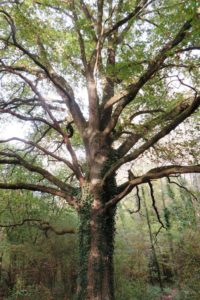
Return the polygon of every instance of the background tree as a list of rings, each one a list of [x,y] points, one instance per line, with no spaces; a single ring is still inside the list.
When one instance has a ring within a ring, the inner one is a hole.
[[[169,1],[145,0],[125,1],[121,0],[73,1],[56,0],[50,1],[9,1],[0,3],[1,47],[0,71],[1,75],[1,95],[0,110],[2,121],[18,120],[22,123],[29,124],[29,133],[24,138],[14,137],[1,140],[0,163],[5,166],[2,170],[1,189],[23,189],[46,193],[62,198],[78,212],[80,221],[79,239],[80,265],[77,293],[77,299],[114,299],[113,276],[113,258],[116,205],[136,187],[145,183],[149,184],[153,205],[159,222],[163,225],[156,207],[152,181],[173,174],[200,172],[198,161],[198,147],[194,144],[198,140],[197,131],[186,140],[182,140],[180,130],[194,128],[197,115],[196,111],[200,104],[200,97],[198,89],[199,79],[199,8],[196,1]],[[158,160],[155,168],[149,168],[141,174],[132,167],[126,181],[120,183],[116,180],[116,176],[125,164],[125,170],[131,169],[131,164],[145,155],[156,154]],[[160,140],[171,133],[171,142]],[[69,125],[71,121],[76,132],[73,137]],[[21,174],[21,180],[15,180],[15,173]],[[190,123],[186,120],[193,114]]]
[[[66,206],[65,203],[57,205],[57,200],[50,198],[48,194],[44,195],[42,201],[40,196],[33,195],[32,192],[27,191],[23,192],[5,191],[1,193],[0,214],[1,263],[0,276],[0,295],[1,299],[23,299],[27,298],[32,299],[52,299],[53,296],[56,299],[72,299],[76,288],[76,268],[78,251],[75,250],[77,245],[76,235],[69,233],[68,227],[77,228],[77,219],[73,210]]]

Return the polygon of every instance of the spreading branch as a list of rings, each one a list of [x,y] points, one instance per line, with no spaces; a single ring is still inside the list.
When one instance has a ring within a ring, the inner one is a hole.
[[[51,183],[52,183],[58,187],[62,190],[70,194],[74,191],[73,190],[72,187],[68,184],[65,183],[53,175],[48,171],[39,166],[37,166],[29,162],[16,153],[10,152],[0,151],[0,154],[1,156],[6,158],[6,159],[0,159],[0,164],[6,164],[4,163],[15,165],[19,165],[31,172],[37,173],[37,174],[41,175]],[[7,160],[7,157],[8,158],[13,158],[13,160]]]
[[[33,82],[23,75],[15,70],[15,69],[9,66],[4,66],[5,70],[8,72],[18,76],[26,82],[31,89],[37,96],[44,110],[49,116],[51,120],[54,123],[46,123],[51,126],[59,133],[63,136],[64,143],[66,144],[67,149],[69,152],[71,156],[73,164],[73,168],[76,175],[82,185],[83,180],[83,177],[81,172],[76,154],[71,145],[70,141],[66,132],[60,127],[59,123],[53,115],[49,107],[46,103],[45,99],[41,94],[33,83]],[[15,116],[20,118],[20,116],[14,112],[10,110],[0,110],[4,113],[7,111],[10,113],[15,115]]]
[[[149,170],[148,172],[143,175],[137,177],[132,180],[125,183],[119,188],[120,192],[120,193],[115,196],[105,204],[105,206],[104,210],[106,210],[114,206],[119,202],[132,191],[134,187],[139,185],[141,184],[148,183],[153,180],[160,179],[164,177],[168,177],[171,175],[181,174],[192,173],[200,173],[200,165],[186,166],[174,165],[170,165],[168,166],[160,167]]]
[[[148,0],[143,0],[141,1],[137,1],[138,3],[132,12],[131,12],[124,18],[120,20],[109,29],[106,31],[104,35],[107,37],[108,36],[112,33],[117,30],[129,21],[135,17],[139,15],[139,14],[145,6],[147,4]]]
[[[133,152],[125,156],[117,161],[105,175],[104,179],[105,179],[116,171],[120,166],[137,158],[156,143],[161,139],[167,135],[173,130],[187,118],[193,113],[194,113],[196,109],[200,106],[200,96],[196,97],[195,97],[191,105],[185,109],[177,116],[167,125],[163,127],[160,131],[150,138],[141,146]]]
[[[57,89],[58,91],[66,102],[68,108],[73,117],[74,121],[79,129],[81,133],[82,133],[86,126],[86,122],[81,111],[79,106],[75,100],[73,91],[71,87],[65,79],[61,76],[59,76],[48,62],[48,66],[43,64],[40,60],[39,57],[33,54],[18,42],[16,34],[17,30],[13,19],[9,13],[4,10],[0,10],[1,14],[5,15],[6,18],[9,25],[11,29],[11,34],[13,42],[11,43],[9,40],[9,44],[17,48],[18,49],[30,59],[33,63],[44,71],[47,77],[54,85]]]
[[[42,221],[41,219],[30,218],[28,219],[24,219],[20,222],[11,224],[0,224],[0,228],[9,228],[13,229],[13,228],[22,226],[28,223],[35,226],[39,227],[40,230],[45,231],[46,234],[48,231],[52,231],[53,232],[57,235],[72,234],[76,233],[75,232],[75,230],[71,228],[67,229],[58,229],[53,226],[49,224],[49,222]]]
[[[0,189],[11,190],[26,190],[39,192],[44,193],[46,193],[63,198],[72,206],[75,208],[77,208],[76,201],[76,199],[68,194],[67,192],[48,186],[46,186],[38,184],[31,184],[23,182],[11,183],[7,183],[1,182],[0,185]]]
[[[0,144],[7,143],[13,141],[18,141],[28,145],[34,146],[32,147],[36,148],[41,151],[45,154],[49,156],[50,156],[58,161],[63,162],[65,164],[75,173],[75,171],[72,164],[67,160],[49,151],[43,147],[38,144],[39,143],[33,143],[35,142],[25,140],[21,138],[15,137],[10,138],[5,140],[0,140]]]
[[[108,134],[116,125],[119,117],[122,112],[127,105],[136,97],[139,91],[152,77],[155,74],[161,69],[164,62],[170,53],[171,56],[171,50],[180,44],[184,40],[188,30],[192,27],[192,23],[193,19],[189,19],[191,20],[186,21],[173,40],[172,40],[165,44],[163,48],[159,52],[149,64],[146,71],[142,75],[137,82],[130,85],[127,90],[123,90],[118,94],[114,95],[111,99],[108,100],[103,109],[107,109],[117,103],[117,106],[114,111],[111,119],[109,124],[105,130]]]

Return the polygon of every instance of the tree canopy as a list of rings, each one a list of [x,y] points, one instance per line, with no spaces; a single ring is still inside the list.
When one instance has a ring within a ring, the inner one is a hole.
[[[28,131],[25,137],[15,136],[0,140],[0,160],[2,176],[0,189],[24,189],[49,194],[63,198],[80,213],[85,208],[91,210],[93,218],[96,212],[104,214],[109,212],[110,221],[113,217],[111,210],[115,208],[116,204],[135,188],[144,183],[148,183],[153,197],[153,180],[176,174],[200,172],[198,158],[199,126],[197,122],[199,116],[198,109],[200,104],[199,83],[199,61],[200,39],[199,4],[194,0],[187,1],[163,0],[111,0],[107,1],[49,0],[40,1],[32,0],[13,0],[0,2],[0,111],[2,124],[19,121]],[[137,159],[149,156],[156,159],[153,165],[144,171],[134,169]],[[129,172],[125,182],[116,182],[116,175],[124,165]],[[89,201],[85,194],[89,192],[92,196]],[[105,227],[110,226],[105,218]],[[170,140],[163,139],[169,134]]]
[[[87,172],[81,165],[92,150],[88,145],[92,132],[99,131],[105,136],[109,137],[115,148],[117,159],[107,171],[103,179],[111,175],[124,164],[134,160],[156,144],[194,112],[199,105],[198,85],[199,81],[199,26],[198,5],[196,1],[166,1],[93,1],[89,2],[79,1],[2,1],[1,6],[1,118],[18,119],[22,122],[31,124],[31,133],[28,140],[16,138],[1,140],[1,164],[13,165],[34,173],[29,184],[27,178],[20,183],[1,183],[2,188],[23,188],[51,193],[66,198],[71,204],[75,201],[69,197],[74,189],[58,178],[51,172],[39,166],[45,154],[47,160],[52,160],[75,174],[78,181],[82,183]],[[149,171],[147,175],[133,179],[129,185],[135,185],[145,181],[174,173],[199,171],[199,167],[171,166]],[[76,141],[69,140],[64,124],[72,120],[76,123]],[[76,150],[82,149],[82,142],[86,150],[85,159],[78,160]],[[18,149],[8,149],[8,143],[12,140],[17,141]],[[69,154],[62,147],[62,151],[57,151],[64,143]],[[39,178],[44,184],[34,184],[34,176],[37,183]],[[188,159],[182,159],[185,166]],[[86,162],[91,168],[91,160]],[[90,153],[92,157],[98,153]],[[172,157],[177,166],[176,158]]]

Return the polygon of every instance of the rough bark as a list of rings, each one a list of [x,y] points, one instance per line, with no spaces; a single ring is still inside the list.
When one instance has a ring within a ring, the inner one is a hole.
[[[77,300],[114,300],[113,254],[114,246],[115,224],[115,207],[105,212],[98,209],[105,204],[103,203],[108,201],[105,189],[101,193],[95,189],[93,194],[89,190],[84,197],[84,203],[81,209],[80,214],[79,246],[80,256],[80,269],[78,283]],[[95,191],[99,195],[99,199],[94,199]]]
[[[38,141],[15,138],[1,140],[0,165],[17,168],[30,174],[36,174],[42,183],[30,180],[19,182],[14,178],[0,181],[0,189],[37,191],[60,197],[79,212],[80,222],[80,266],[77,299],[93,299],[114,300],[113,283],[113,249],[115,229],[115,212],[117,204],[136,187],[144,183],[151,185],[151,181],[174,174],[200,172],[200,166],[171,165],[154,168],[142,175],[131,178],[116,188],[115,172],[126,163],[132,163],[176,128],[195,112],[200,105],[200,96],[195,84],[191,87],[177,77],[181,85],[189,87],[194,101],[179,101],[179,95],[165,100],[165,92],[163,92],[164,99],[156,111],[144,95],[141,103],[137,97],[144,92],[145,86],[153,84],[156,76],[166,85],[165,80],[170,77],[160,78],[162,69],[172,67],[170,74],[174,74],[177,66],[183,66],[189,79],[194,66],[188,63],[181,64],[182,57],[177,56],[178,53],[199,49],[198,41],[193,34],[196,29],[199,13],[190,11],[181,2],[181,12],[184,6],[189,15],[184,13],[183,22],[173,20],[175,29],[169,35],[164,33],[164,21],[157,25],[161,34],[157,37],[164,43],[159,47],[155,42],[156,50],[150,49],[148,56],[141,48],[141,62],[137,47],[137,41],[129,42],[134,32],[132,28],[134,24],[152,10],[153,16],[164,16],[163,5],[158,5],[154,14],[154,1],[136,1],[126,13],[128,1],[97,0],[96,5],[90,5],[92,1],[52,1],[54,5],[36,1],[32,7],[34,16],[34,8],[37,16],[41,7],[53,10],[57,13],[62,12],[62,18],[70,24],[69,39],[65,45],[65,29],[59,28],[63,34],[57,36],[59,43],[65,47],[54,47],[55,31],[52,31],[52,38],[44,39],[47,24],[43,19],[40,37],[30,30],[33,24],[38,28],[38,21],[34,24],[34,18],[28,18],[26,1],[3,1],[0,12],[4,35],[0,37],[2,57],[0,61],[0,73],[7,75],[14,79],[14,84],[18,78],[20,89],[7,99],[0,99],[0,114],[10,116],[24,122],[32,122],[34,130],[39,137]],[[48,87],[56,89],[62,104],[55,108],[63,110],[63,104],[65,104],[66,115],[71,117],[79,133],[85,153],[86,160],[78,159],[79,152],[65,130],[67,122],[58,114],[54,114],[54,108],[45,93]],[[33,160],[33,156],[45,155],[50,160],[65,164],[67,168],[67,174],[72,171],[77,182],[73,185],[63,181],[52,172]],[[82,110],[74,89],[85,82],[88,99],[83,96],[84,109]],[[159,112],[158,117],[147,118],[143,125],[134,124],[133,120],[136,115]],[[118,66],[128,61],[135,69],[128,81]],[[27,146],[21,155],[21,148],[14,150],[6,144],[13,139]],[[56,135],[55,150],[50,150],[53,143],[48,143],[50,130]],[[64,145],[69,154],[69,161],[57,151]],[[24,85],[34,98],[27,99],[20,91]],[[168,111],[163,108],[165,102],[173,103],[175,99],[177,104]],[[23,14],[23,7],[26,17],[23,32],[20,23],[20,14]],[[71,67],[81,76],[79,81],[71,76]],[[128,51],[123,52],[123,46],[129,47],[135,55],[129,57]],[[74,51],[67,53],[68,45],[74,40]],[[54,61],[54,57],[63,53],[62,61]],[[42,91],[38,82],[44,83],[46,88]],[[147,38],[147,49],[153,47],[151,43]],[[130,131],[125,130],[126,138],[122,134],[127,125]],[[31,31],[33,38],[29,38],[26,32]],[[130,120],[121,125],[120,119]],[[38,104],[43,114],[38,115]],[[52,19],[52,28],[56,24],[56,20]],[[143,66],[137,72],[137,64]],[[88,117],[84,116],[87,105]],[[88,22],[83,22],[84,15]],[[21,55],[26,59],[21,61]],[[29,105],[24,110],[24,104]],[[12,56],[16,59],[14,63]],[[55,51],[59,48],[59,53]]]

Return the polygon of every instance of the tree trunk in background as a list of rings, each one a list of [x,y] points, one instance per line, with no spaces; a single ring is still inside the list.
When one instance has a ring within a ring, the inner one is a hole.
[[[170,257],[170,263],[172,271],[173,276],[172,280],[175,281],[177,280],[177,276],[176,263],[174,254],[173,237],[172,237],[170,229],[171,229],[171,224],[170,211],[167,209],[165,201],[164,191],[166,188],[167,187],[163,185],[162,181],[161,181],[162,199],[163,208],[164,212],[165,225],[167,230],[167,238],[169,247]]]
[[[163,285],[162,280],[160,267],[157,256],[155,247],[154,245],[152,232],[150,220],[149,214],[145,198],[145,194],[143,189],[142,188],[142,193],[143,197],[145,210],[146,214],[146,218],[149,232],[150,241],[151,245],[152,253],[153,264],[155,264],[157,275],[158,276],[157,278],[161,289],[163,292]]]

